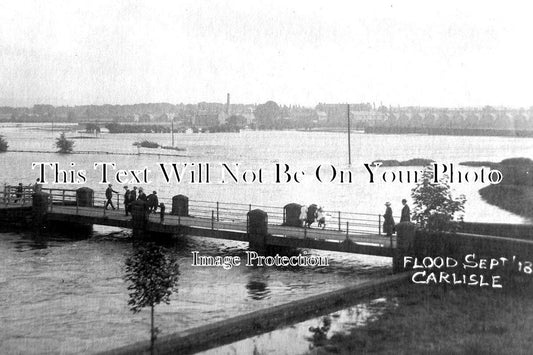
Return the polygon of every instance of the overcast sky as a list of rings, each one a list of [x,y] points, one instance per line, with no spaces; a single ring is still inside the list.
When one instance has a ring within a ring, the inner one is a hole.
[[[146,102],[194,103],[202,101],[223,102],[228,91],[234,103],[260,103],[270,100],[285,104],[314,105],[319,102],[381,102],[386,105],[475,106],[482,105],[528,107],[533,105],[533,55],[531,10],[524,3],[475,1],[298,1],[197,1],[41,1],[1,0],[0,8],[0,105],[30,106],[36,103],[59,105],[95,104],[124,104]]]

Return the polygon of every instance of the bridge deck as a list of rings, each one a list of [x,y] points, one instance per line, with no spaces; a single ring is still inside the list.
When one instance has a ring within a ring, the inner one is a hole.
[[[313,228],[306,228],[269,224],[268,229],[270,235],[267,238],[267,244],[272,245],[319,249],[326,250],[387,256],[392,256],[392,249],[396,247],[395,237],[390,237],[367,234],[367,235],[347,233],[343,231]],[[161,217],[157,214],[150,214],[147,226],[148,231],[167,233],[178,233],[183,231],[183,227],[187,227],[190,234],[215,238],[242,241],[248,241],[247,228],[246,222],[240,221],[218,221],[214,219],[198,217],[182,217],[166,214],[163,224],[159,221]],[[47,216],[49,220],[97,224],[127,228],[131,228],[131,216],[125,216],[123,211],[103,210],[102,208],[67,206],[54,205]]]

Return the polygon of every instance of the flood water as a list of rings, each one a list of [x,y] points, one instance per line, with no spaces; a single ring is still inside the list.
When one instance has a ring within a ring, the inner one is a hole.
[[[369,183],[364,164],[379,159],[429,158],[441,163],[457,163],[468,160],[499,161],[506,158],[533,155],[533,139],[374,135],[352,134],[352,167],[347,166],[346,136],[340,133],[314,132],[250,132],[203,134],[175,134],[176,145],[185,148],[184,152],[142,149],[141,151],[183,155],[173,156],[79,154],[69,155],[8,152],[0,156],[0,184],[33,183],[39,172],[32,169],[32,162],[58,162],[61,169],[81,169],[87,171],[87,182],[76,186],[61,184],[44,186],[75,188],[87,185],[102,195],[105,185],[99,183],[101,176],[93,167],[95,162],[114,162],[119,169],[142,170],[145,166],[152,171],[150,183],[145,188],[157,190],[160,197],[183,194],[194,200],[202,200],[274,206],[283,206],[291,202],[320,204],[329,210],[381,214],[385,201],[391,201],[396,215],[399,211],[401,198],[409,197],[413,183]],[[36,238],[29,233],[0,233],[0,349],[6,353],[92,353],[149,338],[149,311],[134,314],[128,310],[126,285],[122,279],[125,258],[132,248],[128,232],[95,225],[92,237],[80,239],[73,235],[56,234],[46,238]],[[181,272],[178,294],[173,296],[170,305],[159,305],[156,310],[157,326],[166,334],[341,287],[390,273],[391,259],[338,253],[315,252],[329,257],[330,266],[319,268],[253,268],[242,266],[227,270],[220,268],[200,268],[191,266],[191,252],[196,250],[205,255],[237,255],[243,257],[248,244],[188,236],[169,246],[179,257]],[[115,135],[103,134],[93,139],[76,139],[75,150],[133,153],[138,151],[132,144],[146,139],[170,146],[170,134],[133,134]],[[54,141],[60,133],[44,129],[46,125],[17,127],[6,124],[0,130],[13,150],[55,150]],[[454,184],[455,192],[467,194],[465,220],[522,223],[525,219],[482,202],[477,192],[484,184]],[[209,183],[166,183],[158,167],[160,163],[210,163],[213,168],[213,181]],[[242,169],[263,169],[263,183],[220,183],[220,167],[222,163],[230,164],[239,163]],[[341,170],[352,171],[352,182],[319,182],[313,176],[317,166],[330,164]],[[276,183],[274,177],[275,163],[288,165],[292,171],[304,171],[301,182]],[[282,348],[287,337],[275,336]],[[72,132],[66,136],[81,136]]]

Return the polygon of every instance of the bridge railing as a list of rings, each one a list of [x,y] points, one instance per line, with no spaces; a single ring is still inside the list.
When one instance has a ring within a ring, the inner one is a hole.
[[[8,185],[4,185],[3,191],[1,191],[0,196],[0,201],[5,205],[20,205],[24,206],[27,205],[32,206],[32,200],[33,188],[30,184],[30,186],[19,185],[17,186]]]
[[[48,188],[41,188],[41,191],[49,194],[49,201],[53,206],[53,204],[58,205],[76,205],[76,193],[77,193],[75,189],[70,189]]]
[[[254,209],[260,209],[268,214],[269,224],[276,225],[281,225],[286,222],[285,207],[254,204],[233,203],[216,201],[194,200],[189,200],[189,216],[210,219],[214,222],[247,223],[247,213]],[[315,231],[319,230],[343,232],[347,234],[372,235],[381,235],[383,219],[382,215],[338,211],[332,210],[323,210],[326,221],[325,226],[318,228],[316,220],[311,226]],[[31,205],[33,186],[23,186],[21,192],[19,186],[6,186],[0,194],[0,200],[5,204],[23,204]],[[77,206],[77,212],[79,207],[77,189],[42,188],[41,190],[49,194],[50,198],[50,209],[57,205],[72,206]],[[104,207],[107,201],[104,191],[93,191],[91,205],[96,208],[102,208],[104,216],[107,212]],[[121,205],[122,193],[113,194],[114,207],[118,209],[125,208]],[[170,212],[172,204],[172,198],[159,197],[159,203],[164,203],[167,208],[166,213]]]
[[[286,219],[284,207],[276,206],[234,203],[206,201],[202,200],[189,200],[189,214],[199,217],[208,218],[212,218],[218,222],[240,222],[245,223],[247,219],[246,214],[253,209],[261,209],[269,215],[269,224],[282,225]],[[381,235],[383,219],[381,215],[349,212],[333,211],[325,210],[326,222],[323,231],[336,231],[347,232],[353,234]],[[171,200],[165,199],[159,200],[171,205]],[[318,222],[316,220],[314,226],[316,227]]]

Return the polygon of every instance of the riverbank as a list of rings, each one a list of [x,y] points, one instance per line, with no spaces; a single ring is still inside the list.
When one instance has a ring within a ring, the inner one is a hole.
[[[502,289],[484,289],[459,287],[447,288],[440,285],[432,287],[411,284],[406,282],[383,293],[389,303],[382,316],[362,327],[356,327],[347,334],[338,334],[325,341],[321,346],[310,351],[310,354],[392,353],[396,354],[447,353],[484,354],[527,353],[533,346],[530,328],[533,323],[533,304],[530,300],[530,296],[533,291],[533,283],[530,275],[516,280],[513,284],[508,284]]]
[[[479,190],[479,193],[486,202],[526,218],[533,218],[533,160],[526,158],[512,158],[503,160],[499,163],[485,161],[477,162],[464,162],[460,165],[471,166],[487,166],[493,169],[500,170],[503,176],[503,180],[500,184],[490,185]]]
[[[533,187],[529,186],[509,185],[511,186],[501,185],[490,185],[480,190],[479,192],[482,198],[487,202],[526,218],[533,219]]]

